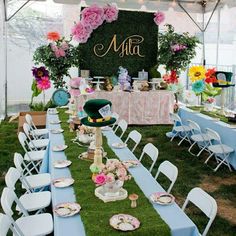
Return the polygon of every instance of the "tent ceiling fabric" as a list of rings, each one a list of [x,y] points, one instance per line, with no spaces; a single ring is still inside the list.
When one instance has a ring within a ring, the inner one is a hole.
[[[211,12],[214,8],[217,2],[217,0],[96,0],[98,1],[87,0],[83,1],[79,0],[52,0],[57,3],[68,4],[79,4],[82,2],[88,4],[86,5],[90,5],[95,2],[99,4],[115,3],[117,4],[119,8],[123,8],[136,9],[134,10],[140,9],[142,5],[145,5],[147,10],[152,11],[154,11],[158,9],[165,10],[166,10],[170,7],[174,8],[177,11],[182,11],[182,10],[178,5],[178,3],[182,5],[188,12],[198,13],[202,13],[202,6],[205,2],[205,12]],[[223,6],[226,4],[230,7],[236,6],[236,1],[234,0],[220,0],[220,2],[219,6]]]

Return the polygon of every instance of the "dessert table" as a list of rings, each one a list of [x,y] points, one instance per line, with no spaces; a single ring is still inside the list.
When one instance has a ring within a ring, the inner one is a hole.
[[[152,203],[153,207],[165,222],[170,228],[172,236],[199,236],[199,233],[197,227],[176,203],[166,206],[156,204]],[[152,193],[157,192],[165,192],[161,186],[153,177],[150,173],[142,164],[134,168],[129,168],[129,171],[134,179],[136,183],[143,192],[148,199]],[[112,143],[119,143],[123,141],[119,137],[115,135],[113,131],[103,131],[103,135],[107,138],[108,144],[110,147],[121,161],[134,160],[138,160],[135,156],[128,148],[118,149],[112,147]]]
[[[230,125],[224,122],[215,120],[211,117],[192,110],[188,108],[180,108],[179,111],[179,115],[185,124],[186,124],[188,119],[192,120],[199,124],[199,125],[204,133],[206,128],[209,128],[214,130],[219,133],[220,136],[223,143],[231,147],[235,150],[235,152],[231,153],[228,159],[230,164],[235,169],[236,169],[236,141],[235,143],[236,137],[236,130],[234,126],[234,128],[230,127]]]
[[[120,119],[124,119],[130,124],[146,125],[163,124],[171,124],[169,113],[173,111],[174,101],[174,96],[173,92],[165,90],[158,90],[156,91],[152,91],[144,92],[146,91],[135,92],[113,91],[110,92],[106,91],[95,91],[94,93],[87,96],[87,99],[106,99],[112,102],[112,110],[120,115]],[[84,107],[85,99],[82,95],[78,99],[78,103],[80,107]]]

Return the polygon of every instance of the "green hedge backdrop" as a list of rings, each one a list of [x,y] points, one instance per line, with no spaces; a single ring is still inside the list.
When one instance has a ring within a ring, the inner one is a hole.
[[[111,23],[105,23],[94,31],[93,32],[87,43],[80,45],[80,69],[86,69],[90,70],[90,75],[93,76],[99,75],[106,76],[116,75],[120,65],[128,69],[130,76],[137,77],[139,71],[143,69],[147,71],[157,63],[157,44],[158,26],[153,22],[154,14],[152,13],[125,11],[119,11],[119,15],[118,20]],[[104,51],[108,48],[115,33],[117,36],[117,48],[122,43],[124,39],[132,35],[140,35],[145,39],[140,45],[140,54],[145,55],[145,57],[139,57],[138,55],[119,57],[119,52],[114,52],[114,50],[110,50],[106,56],[102,57],[97,57],[94,53],[94,45],[102,43],[104,46]]]

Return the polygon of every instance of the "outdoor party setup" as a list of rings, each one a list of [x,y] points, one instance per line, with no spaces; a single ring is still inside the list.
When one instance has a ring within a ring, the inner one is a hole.
[[[218,34],[215,65],[207,64],[205,34],[216,12],[220,20],[220,9],[226,6],[230,8],[236,7],[236,2],[231,0],[131,0],[107,1],[53,0],[54,4],[67,4],[78,10],[70,14],[72,19],[76,13],[76,22],[67,21],[64,31],[60,31],[53,27],[45,32],[40,44],[34,48],[28,70],[31,76],[29,110],[22,110],[9,118],[8,94],[9,86],[15,86],[16,91],[21,90],[17,86],[9,83],[8,45],[12,43],[7,35],[12,30],[10,21],[34,1],[19,1],[14,11],[8,11],[12,1],[3,0],[1,4],[4,15],[4,70],[4,120],[0,123],[0,133],[5,134],[0,141],[0,150],[9,153],[1,171],[4,183],[0,182],[1,195],[0,236],[11,235],[24,236],[49,235],[61,236],[108,235],[153,235],[194,236],[219,235],[223,232],[228,236],[234,235],[234,217],[224,218],[225,211],[235,207],[227,204],[234,195],[236,162],[236,113],[234,109],[235,97],[235,71],[218,65],[219,58],[220,34]],[[189,33],[187,28],[181,33],[169,22],[166,13],[170,7],[178,9],[199,31],[198,35]],[[192,63],[200,51],[200,63]],[[201,21],[194,18],[193,14],[200,14]],[[222,182],[227,183],[221,188],[215,187]],[[176,189],[183,191],[185,196],[179,194]],[[187,80],[183,80],[183,72],[187,76]],[[13,137],[10,141],[6,139],[14,133]],[[203,169],[200,176],[197,168]],[[6,132],[1,128],[7,124]],[[15,125],[14,129],[8,130],[11,125]],[[202,184],[200,180],[208,181]]]

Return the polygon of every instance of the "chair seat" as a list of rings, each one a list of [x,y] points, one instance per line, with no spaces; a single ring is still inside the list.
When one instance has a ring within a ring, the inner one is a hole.
[[[45,158],[46,152],[45,150],[41,150],[39,151],[31,151],[27,152],[24,156],[24,160],[29,161],[38,161],[43,160],[44,156]],[[29,156],[27,154],[28,152]]]
[[[192,129],[188,126],[183,125],[181,126],[175,126],[173,129],[178,132],[192,131],[190,130]]]
[[[33,148],[37,147],[35,148],[43,148],[47,146],[48,146],[49,142],[49,139],[39,139],[37,140],[33,140],[29,142],[29,147],[33,149]]]
[[[29,184],[33,189],[40,188],[50,185],[51,181],[51,175],[47,173],[43,173],[43,174],[32,175],[28,176],[25,177]],[[24,185],[22,185],[22,189],[23,188],[25,189]]]
[[[212,139],[206,134],[195,134],[190,137],[193,141],[198,142],[210,141]]]
[[[38,192],[27,194],[22,195],[19,199],[22,204],[27,211],[37,211],[37,210],[45,208],[49,206],[51,202],[51,192],[47,191],[42,191],[44,192]],[[16,210],[19,211],[20,211],[19,207],[17,205]]]
[[[215,145],[210,145],[208,148],[210,151],[216,154],[230,153],[235,151],[234,150],[234,149],[224,144],[221,145],[219,144]],[[223,147],[223,151],[222,149]]]
[[[32,131],[35,136],[41,136],[46,135],[50,132],[49,131],[48,129],[36,129]]]
[[[33,215],[25,217],[22,217],[16,220],[16,223],[21,230],[24,235],[25,236],[34,236],[45,235],[49,234],[53,232],[53,223],[52,216],[48,213],[43,213],[45,214]]]

